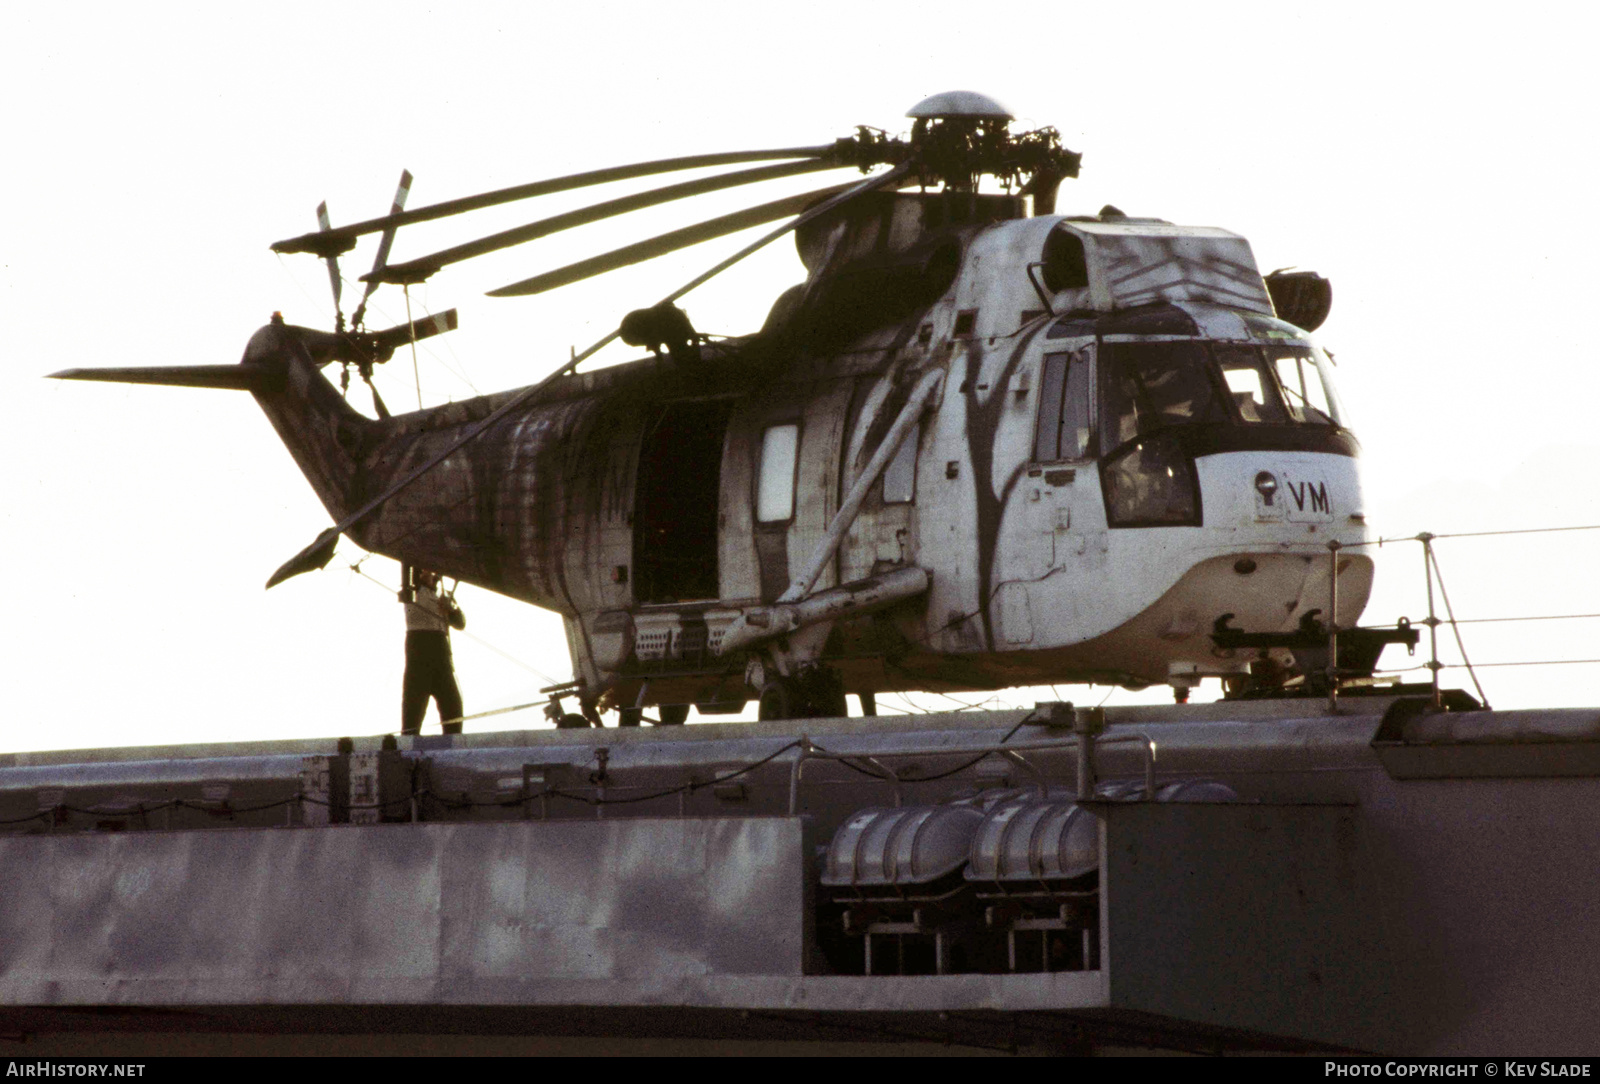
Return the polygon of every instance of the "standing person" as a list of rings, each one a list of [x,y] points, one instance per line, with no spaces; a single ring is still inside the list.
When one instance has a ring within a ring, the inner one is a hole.
[[[405,665],[402,702],[402,734],[419,735],[430,697],[436,702],[444,734],[461,733],[462,699],[455,679],[449,637],[450,628],[465,629],[465,616],[454,601],[454,591],[442,597],[438,592],[439,577],[431,571],[419,568],[406,569],[409,583],[400,593],[406,616]]]

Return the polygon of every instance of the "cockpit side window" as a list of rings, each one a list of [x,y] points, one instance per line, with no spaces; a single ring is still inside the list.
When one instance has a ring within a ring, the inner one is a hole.
[[[1225,423],[1231,419],[1220,390],[1210,373],[1206,348],[1202,342],[1178,341],[1107,343],[1101,349],[1103,445],[1107,451],[1150,431],[1176,424]]]
[[[1076,353],[1048,354],[1044,360],[1034,460],[1039,462],[1078,459],[1088,455],[1091,434],[1090,405],[1092,387],[1088,353],[1087,349]]]
[[[1282,389],[1291,421],[1302,423],[1328,425],[1337,424],[1335,412],[1330,405],[1326,390],[1310,349],[1306,347],[1267,347],[1267,353]]]

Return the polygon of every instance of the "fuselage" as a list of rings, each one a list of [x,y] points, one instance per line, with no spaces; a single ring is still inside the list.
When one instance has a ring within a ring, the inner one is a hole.
[[[352,533],[362,546],[562,613],[585,688],[616,703],[741,704],[749,693],[746,657],[719,651],[726,630],[779,601],[834,527],[838,542],[811,591],[868,583],[897,569],[924,569],[926,590],[827,624],[812,652],[853,690],[988,688],[1065,681],[1189,684],[1203,676],[1243,673],[1253,660],[1217,649],[1209,634],[1223,614],[1248,631],[1290,631],[1309,610],[1329,611],[1331,546],[1366,541],[1355,440],[1344,424],[1325,356],[1306,333],[1276,317],[1246,242],[1229,233],[1112,216],[999,220],[948,228],[940,235],[959,257],[941,273],[924,239],[887,216],[808,237],[813,279],[791,325],[712,351],[693,369],[654,357],[557,381],[393,499]],[[258,396],[332,513],[338,518],[444,447],[504,399],[492,396],[375,422],[353,413],[304,358],[283,393]],[[944,379],[847,524],[838,518],[841,501],[879,450],[918,381],[936,370]],[[878,325],[815,283],[864,265],[859,289],[885,293],[910,264],[943,288],[929,299],[901,290]],[[1338,553],[1338,623],[1353,625],[1370,591],[1371,561],[1358,551]]]

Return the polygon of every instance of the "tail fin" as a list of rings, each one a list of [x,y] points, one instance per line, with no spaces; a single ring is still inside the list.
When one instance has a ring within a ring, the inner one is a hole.
[[[242,390],[257,392],[282,391],[285,378],[283,372],[236,365],[203,365],[106,368],[72,368],[49,374],[50,378],[61,379]]]
[[[409,341],[427,338],[457,327],[454,309],[385,331],[331,333],[287,325],[278,317],[253,335],[237,365],[163,366],[64,370],[50,375],[56,378],[243,390],[251,393],[333,520],[340,521],[383,489],[430,427],[400,420],[374,420],[357,412],[320,370],[335,360],[355,364],[366,371]],[[272,579],[275,583],[292,573],[326,565],[341,534],[331,528]]]
[[[239,364],[232,365],[167,366],[69,369],[51,374],[53,378],[239,390],[251,392],[330,514],[337,521],[363,499],[360,455],[380,424],[356,412],[319,370],[333,361],[353,363],[368,371],[408,341],[425,339],[457,327],[454,309],[413,323],[377,332],[355,331],[336,334],[284,324],[280,315],[253,335]]]
[[[456,309],[450,310],[378,332],[363,331],[334,334],[282,324],[276,317],[271,327],[287,332],[306,349],[313,363],[319,367],[334,361],[371,364],[386,361],[399,347],[453,330],[458,326]],[[49,378],[256,391],[283,391],[283,371],[251,365],[248,351],[243,365],[227,365],[73,368],[49,374]]]

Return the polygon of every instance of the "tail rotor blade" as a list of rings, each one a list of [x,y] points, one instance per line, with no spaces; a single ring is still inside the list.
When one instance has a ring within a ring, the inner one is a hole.
[[[342,282],[336,254],[328,254],[324,258],[327,265],[338,321],[342,325],[342,313],[340,307],[342,292]],[[325,200],[318,205],[316,211],[320,232],[329,232],[331,227],[327,204]]]
[[[352,319],[352,326],[362,326],[367,302],[379,282],[384,281],[380,276],[387,264],[388,256],[398,228],[397,224],[386,228],[382,234],[371,274],[362,277],[366,283],[362,299]],[[403,212],[413,178],[408,170],[403,170],[391,207],[390,218],[394,218]]]
[[[381,349],[393,350],[408,342],[421,341],[446,332],[454,330],[458,327],[457,311],[453,308],[443,312],[372,334],[373,338]]]
[[[413,178],[408,170],[404,169],[391,206],[390,218],[398,217],[403,211],[408,198]],[[398,229],[398,224],[392,224],[383,231],[374,265],[375,273],[386,265],[390,249]]]

